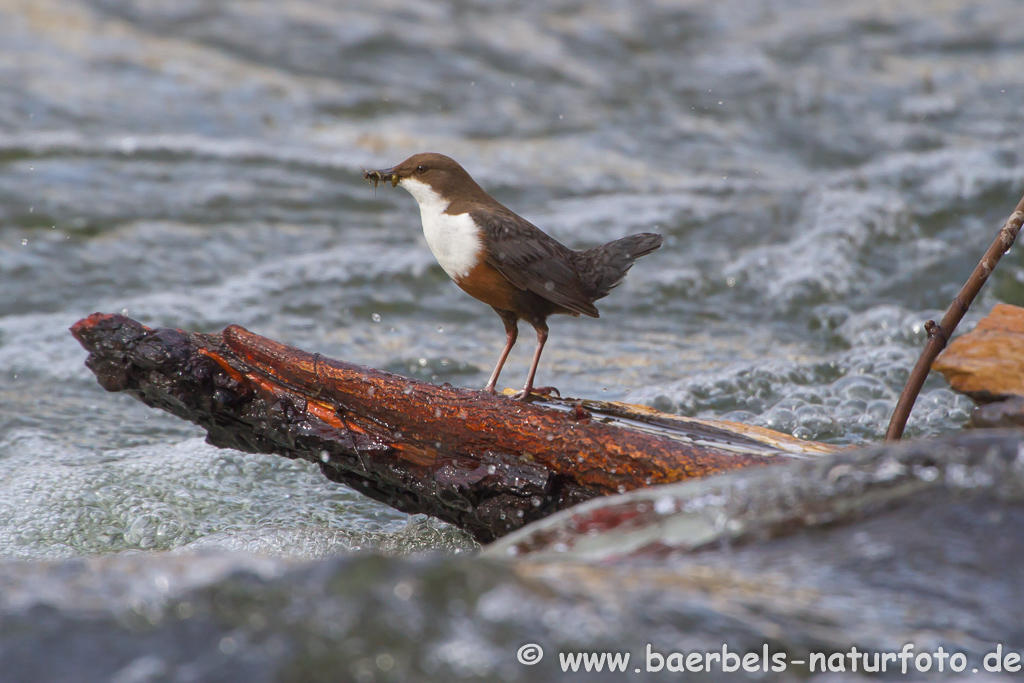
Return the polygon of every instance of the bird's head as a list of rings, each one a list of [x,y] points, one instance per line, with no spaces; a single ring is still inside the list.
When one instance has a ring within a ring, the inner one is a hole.
[[[365,171],[363,177],[374,184],[390,182],[393,187],[401,186],[406,189],[421,203],[439,197],[451,198],[456,196],[483,192],[461,165],[449,157],[436,153],[421,153],[412,156],[399,164],[387,169]]]

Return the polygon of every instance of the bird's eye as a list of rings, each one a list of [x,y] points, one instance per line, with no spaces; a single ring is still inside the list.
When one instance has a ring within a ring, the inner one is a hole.
[[[427,170],[425,166],[421,165],[420,165],[416,167],[416,172],[419,173],[423,173]]]

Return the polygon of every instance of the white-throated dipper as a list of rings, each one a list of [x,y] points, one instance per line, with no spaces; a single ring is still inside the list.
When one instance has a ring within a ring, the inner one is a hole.
[[[494,309],[504,324],[507,342],[484,390],[493,394],[500,372],[518,336],[518,320],[527,320],[536,330],[538,342],[523,391],[516,398],[529,400],[539,360],[548,336],[547,317],[553,314],[600,316],[593,302],[604,297],[621,282],[635,260],[661,247],[662,235],[651,233],[635,234],[582,252],[569,249],[489,196],[455,160],[437,153],[419,153],[389,169],[364,172],[364,178],[373,182],[390,182],[409,191],[419,204],[424,237],[439,264],[461,289]]]

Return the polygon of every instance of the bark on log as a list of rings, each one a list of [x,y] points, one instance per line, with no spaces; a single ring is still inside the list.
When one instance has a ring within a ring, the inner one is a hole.
[[[439,386],[303,352],[230,325],[220,334],[189,333],[172,329],[151,329],[123,316],[96,313],[76,323],[71,331],[89,353],[86,363],[107,391],[124,391],[146,403],[206,428],[211,445],[312,460],[328,477],[403,511],[431,514],[465,529],[484,543],[560,509],[594,497],[741,468],[831,452],[834,448],[746,425],[681,418],[641,407],[593,401],[551,400],[538,404],[525,404],[447,385]]]

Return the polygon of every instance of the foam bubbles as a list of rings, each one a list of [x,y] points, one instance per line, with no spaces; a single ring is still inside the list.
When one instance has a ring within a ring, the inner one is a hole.
[[[774,360],[731,365],[721,370],[703,373],[672,384],[640,390],[630,395],[628,400],[646,403],[659,409],[686,415],[724,419],[758,425],[803,438],[838,443],[860,443],[882,439],[899,394],[918,353],[917,349],[895,345],[858,347],[827,360],[811,361],[786,361]],[[945,433],[951,428],[966,422],[973,404],[970,400],[944,387],[941,380],[933,378],[919,398],[907,427],[907,436],[914,437]]]
[[[252,455],[211,447],[198,438],[174,444],[150,444],[96,454],[88,451],[71,451],[39,431],[21,430],[3,443],[5,477],[0,482],[0,556],[28,559],[68,557],[138,550],[149,551],[219,549],[301,557],[318,557],[355,549],[374,548],[403,553],[417,548],[438,547],[459,550],[476,546],[468,537],[440,522],[410,518],[325,479],[313,464],[271,456]]]

